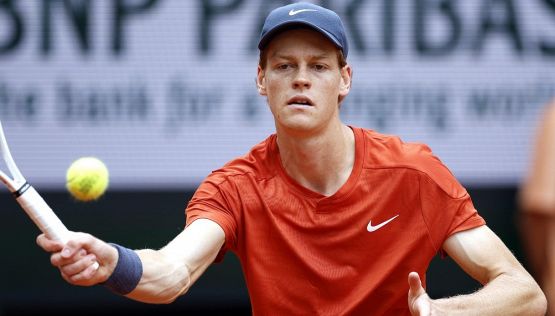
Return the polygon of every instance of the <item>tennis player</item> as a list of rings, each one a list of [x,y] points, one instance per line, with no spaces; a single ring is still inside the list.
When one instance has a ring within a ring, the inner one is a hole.
[[[260,58],[256,81],[259,94],[265,96],[275,121],[276,133],[255,146],[244,156],[231,161],[204,180],[188,204],[186,228],[161,250],[131,250],[119,245],[108,244],[88,234],[79,233],[65,246],[39,235],[37,243],[51,254],[51,263],[59,268],[64,279],[74,285],[91,285],[103,283],[114,291],[135,300],[153,303],[169,303],[185,293],[212,262],[221,260],[227,250],[236,253],[242,264],[254,315],[544,315],[546,308],[545,297],[536,283],[497,236],[487,226],[475,209],[467,192],[426,145],[404,143],[398,138],[342,123],[339,113],[341,103],[350,91],[353,71],[346,61],[348,45],[343,24],[334,12],[312,4],[298,3],[278,8],[270,13],[264,24],[259,41]],[[475,293],[442,299],[430,299],[424,288],[426,271],[431,260],[439,252],[449,255],[471,276],[485,286]],[[100,269],[94,270],[93,261],[100,262]]]
[[[521,211],[520,222],[521,236],[529,265],[532,273],[544,291],[549,303],[547,315],[551,316],[555,315],[555,184],[555,99],[546,106],[536,134],[533,153],[529,173],[520,191],[520,203]]]

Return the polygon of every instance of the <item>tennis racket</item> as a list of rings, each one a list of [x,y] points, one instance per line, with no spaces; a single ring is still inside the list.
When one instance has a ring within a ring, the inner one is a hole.
[[[3,159],[12,178],[6,173],[0,170],[0,179],[7,187],[19,204],[31,219],[44,234],[50,239],[61,242],[65,244],[69,239],[69,231],[44,200],[39,194],[26,180],[18,168],[10,152],[0,120],[0,151]],[[98,269],[98,263],[96,262],[94,264]]]

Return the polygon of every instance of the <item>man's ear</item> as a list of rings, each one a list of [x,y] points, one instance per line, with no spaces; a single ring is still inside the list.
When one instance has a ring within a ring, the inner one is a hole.
[[[266,90],[265,75],[265,71],[259,66],[258,65],[256,81],[258,92],[260,95],[265,96],[267,95]]]
[[[352,69],[349,65],[345,65],[340,71],[341,75],[340,90],[340,95],[341,99],[345,97],[349,92],[351,87],[352,79]]]

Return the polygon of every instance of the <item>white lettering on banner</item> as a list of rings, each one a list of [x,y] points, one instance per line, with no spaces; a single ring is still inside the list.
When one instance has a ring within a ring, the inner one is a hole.
[[[280,2],[246,0],[216,1],[144,0],[129,2],[107,1],[9,1],[0,3],[0,116],[18,163],[36,187],[63,188],[66,167],[79,156],[92,155],[102,158],[111,170],[112,188],[195,186],[212,170],[248,150],[275,130],[265,99],[257,95],[254,81],[258,58],[256,42],[265,14]],[[535,0],[409,1],[407,5],[394,1],[345,1],[322,1],[343,16],[350,43],[349,61],[354,69],[353,89],[342,106],[342,116],[346,123],[400,135],[404,140],[428,143],[460,180],[473,184],[516,184],[521,180],[528,162],[532,134],[544,104],[555,95],[555,0]]]

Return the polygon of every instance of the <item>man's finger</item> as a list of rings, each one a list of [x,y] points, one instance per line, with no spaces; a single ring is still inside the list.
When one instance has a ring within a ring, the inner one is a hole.
[[[92,253],[95,251],[91,251],[93,246],[94,240],[91,235],[83,233],[73,233],[72,237],[62,249],[61,254],[63,258],[70,258],[78,254],[82,255],[88,253]]]
[[[408,302],[411,315],[426,316],[431,315],[431,301],[422,285],[422,283],[418,273],[414,272],[410,272],[408,276],[409,289],[408,294]]]
[[[75,262],[72,263],[61,267],[62,270],[66,275],[71,276],[75,275],[82,272],[83,271],[89,267],[92,263],[96,262],[96,257],[94,254],[90,254],[86,256],[81,258]]]
[[[76,252],[74,256],[70,257],[64,257],[61,252],[57,252],[52,254],[50,258],[51,264],[56,267],[59,267],[67,265],[75,262],[79,260],[87,255],[87,252],[83,249],[82,249],[77,252]]]
[[[425,289],[422,286],[422,284],[419,276],[417,272],[410,272],[408,276],[408,281],[410,289],[409,290],[409,296],[413,298],[413,299],[425,293]]]
[[[94,276],[97,272],[97,268],[91,263],[95,261],[91,261],[90,263],[89,261],[89,266],[84,269],[80,272],[76,274],[75,274],[70,277],[71,283],[78,285],[82,285],[82,286],[95,284],[97,281],[94,280]]]
[[[50,252],[55,252],[59,251],[63,248],[63,244],[60,242],[51,240],[47,238],[44,234],[39,234],[41,235],[37,236],[36,241],[37,245],[45,250],[45,251]]]
[[[74,256],[75,252],[80,251],[84,249],[87,253],[96,253],[98,244],[93,236],[89,234],[85,233],[74,233],[71,238],[64,247],[62,254],[65,257],[69,257]]]

